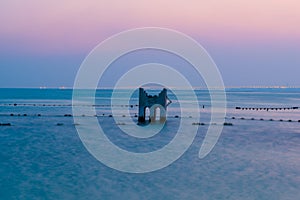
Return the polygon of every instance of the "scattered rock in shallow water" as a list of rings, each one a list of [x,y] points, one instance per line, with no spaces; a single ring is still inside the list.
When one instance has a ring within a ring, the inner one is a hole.
[[[193,123],[191,124],[193,125],[205,125],[205,123],[195,122]]]
[[[11,123],[0,123],[0,126],[11,126]]]
[[[233,124],[231,123],[226,122],[222,125],[227,126],[233,126]]]

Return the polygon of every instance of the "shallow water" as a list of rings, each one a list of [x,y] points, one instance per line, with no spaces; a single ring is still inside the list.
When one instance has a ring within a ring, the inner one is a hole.
[[[87,151],[79,138],[74,123],[73,118],[65,115],[72,114],[72,90],[41,89],[0,89],[0,123],[11,123],[12,126],[0,126],[0,199],[298,199],[300,195],[300,122],[300,109],[280,110],[237,110],[236,107],[253,108],[289,108],[299,106],[300,94],[300,89],[227,89],[227,112],[226,121],[234,126],[224,126],[221,136],[212,152],[203,159],[199,159],[198,153],[210,121],[210,99],[207,91],[201,90],[196,91],[200,107],[201,120],[188,117],[193,114],[193,103],[180,114],[179,103],[174,95],[169,92],[169,97],[173,102],[168,109],[168,120],[162,132],[148,139],[136,139],[122,133],[111,116],[110,101],[111,90],[98,90],[95,104],[99,122],[107,134],[109,139],[122,148],[135,152],[149,152],[160,148],[167,144],[174,136],[181,117],[189,119],[191,123],[200,121],[206,124],[200,127],[193,143],[183,156],[166,168],[153,172],[141,174],[124,173],[110,168],[98,161]],[[115,107],[119,109],[129,109],[132,120],[136,122],[134,115],[137,111],[137,93],[135,93],[128,104],[132,106]]]

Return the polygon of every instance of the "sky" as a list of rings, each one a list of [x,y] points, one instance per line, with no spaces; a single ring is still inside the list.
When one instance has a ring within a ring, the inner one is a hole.
[[[300,86],[300,0],[258,0],[244,1],[236,0],[186,1],[172,0],[160,1],[128,0],[124,1],[106,0],[88,1],[80,0],[76,1],[66,0],[55,1],[51,0],[1,0],[0,5],[0,87],[38,87],[42,86],[51,87],[72,87],[77,71],[84,59],[94,47],[107,38],[122,31],[134,28],[147,27],[160,27],[174,29],[192,37],[204,47],[218,66],[226,86],[273,86],[277,85],[292,86]]]

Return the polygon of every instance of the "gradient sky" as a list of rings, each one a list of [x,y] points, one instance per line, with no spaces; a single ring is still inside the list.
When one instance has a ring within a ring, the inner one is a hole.
[[[300,2],[296,0],[259,0],[243,1],[239,0],[183,1],[176,0],[164,1],[128,0],[124,1],[104,0],[97,1],[69,0],[53,1],[47,0],[1,0],[0,5],[0,87],[37,87],[41,86],[54,87],[64,86],[71,87],[77,71],[86,55],[100,42],[112,35],[124,30],[138,27],[153,26],[169,28],[177,30],[191,36],[204,46],[216,63],[223,77],[225,85],[230,86],[279,85],[300,86]]]

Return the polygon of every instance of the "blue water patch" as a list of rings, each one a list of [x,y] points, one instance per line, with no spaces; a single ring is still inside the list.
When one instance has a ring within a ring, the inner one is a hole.
[[[161,133],[151,138],[137,139],[122,132],[111,115],[110,101],[112,90],[97,90],[96,95],[95,107],[99,123],[107,130],[107,137],[114,143],[124,149],[134,152],[148,152],[161,148],[174,138],[181,117],[185,117],[189,120],[191,128],[196,123],[201,122],[194,142],[182,157],[167,167],[150,173],[134,174],[121,172],[110,168],[95,159],[84,146],[77,133],[76,128],[79,124],[75,124],[72,115],[72,90],[46,89],[0,89],[0,124],[9,122],[12,126],[0,126],[0,199],[295,199],[299,199],[300,193],[300,122],[300,110],[237,110],[236,107],[263,108],[296,107],[300,106],[300,89],[254,89],[236,88],[227,90],[227,113],[225,121],[233,126],[224,126],[221,136],[212,152],[203,159],[199,159],[198,153],[210,123],[210,97],[207,90],[196,90],[200,108],[200,119],[189,118],[195,104],[191,103],[191,108],[185,108],[181,116],[179,105],[170,91],[170,99],[175,99],[175,103],[168,108],[168,116],[165,128]],[[126,107],[130,110],[132,121],[137,119],[133,116],[137,111],[136,105],[138,101],[137,94],[134,94]],[[96,117],[94,116],[77,116],[81,117]],[[188,95],[185,100],[189,101]]]

